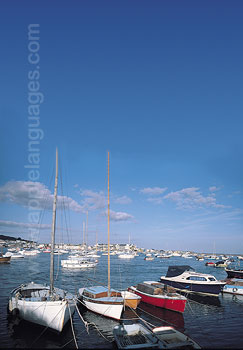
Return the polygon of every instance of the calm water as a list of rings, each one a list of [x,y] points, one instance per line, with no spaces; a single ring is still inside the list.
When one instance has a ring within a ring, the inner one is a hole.
[[[219,295],[219,298],[207,297],[194,298],[188,302],[183,315],[154,307],[141,303],[136,311],[137,315],[128,309],[123,317],[127,319],[138,316],[150,322],[156,326],[170,324],[189,335],[204,348],[243,348],[243,296]],[[43,329],[25,322],[19,322],[8,317],[7,310],[8,298],[11,290],[20,284],[32,281],[49,283],[49,254],[42,253],[35,256],[12,260],[10,264],[0,264],[0,348],[75,348],[71,326],[67,325],[61,335],[57,335],[49,331],[43,333]],[[177,257],[163,260],[158,258],[152,261],[145,261],[143,256],[136,257],[128,261],[124,261],[116,256],[111,256],[111,279],[113,288],[124,289],[133,284],[147,280],[158,280],[161,275],[166,273],[168,265],[187,264],[194,267],[196,271],[210,273],[219,279],[223,279],[227,276],[223,269],[204,266],[206,261],[199,261]],[[112,329],[117,322],[100,316],[80,308],[83,318],[91,324],[88,332],[76,311],[73,318],[74,330],[79,348],[88,349],[114,349]],[[107,256],[101,256],[95,269],[72,271],[61,268],[56,271],[57,277],[55,285],[74,293],[81,287],[89,284],[88,279],[106,283],[107,275]],[[56,263],[61,259],[65,259],[66,255],[55,256]]]

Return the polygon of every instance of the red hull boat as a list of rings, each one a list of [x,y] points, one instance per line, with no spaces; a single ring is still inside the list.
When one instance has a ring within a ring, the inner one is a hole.
[[[175,292],[174,288],[165,285],[161,283],[150,281],[144,281],[146,282],[140,283],[136,286],[132,286],[128,288],[128,292],[129,291],[138,295],[141,296],[141,301],[152,305],[170,310],[182,313],[184,312],[187,300],[187,298]]]

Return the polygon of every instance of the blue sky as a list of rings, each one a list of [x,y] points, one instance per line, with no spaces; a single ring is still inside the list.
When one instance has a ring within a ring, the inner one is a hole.
[[[59,203],[64,202],[69,231],[68,238],[61,232],[66,223],[59,210],[58,215],[58,238],[75,243],[82,242],[83,222],[88,218],[88,243],[95,243],[97,233],[99,242],[107,242],[107,151],[110,151],[111,209],[111,243],[127,243],[130,235],[131,243],[147,248],[243,253],[243,186],[242,155],[243,68],[242,19],[243,5],[241,1],[86,1],[10,1],[1,2],[0,21],[1,57],[0,112],[1,120],[0,233],[29,238],[31,228],[39,227],[41,231],[33,238],[48,242],[50,233],[55,148],[58,147],[64,192],[59,191]],[[30,120],[29,116],[30,70],[38,70],[39,93],[43,94],[44,101],[40,104],[38,118],[43,135],[39,143],[39,178],[31,182],[28,170]],[[28,30],[29,24],[39,24],[37,43],[30,44]],[[30,195],[39,202],[34,214],[41,213],[41,220],[30,214]],[[38,49],[39,64],[31,64],[28,55]],[[42,217],[43,207],[50,210]]]

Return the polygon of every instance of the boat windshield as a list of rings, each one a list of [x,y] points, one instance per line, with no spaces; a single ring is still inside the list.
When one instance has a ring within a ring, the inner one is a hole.
[[[167,277],[174,277],[182,274],[183,272],[188,271],[196,271],[193,268],[188,265],[179,265],[175,266],[169,266],[168,269],[166,276]]]

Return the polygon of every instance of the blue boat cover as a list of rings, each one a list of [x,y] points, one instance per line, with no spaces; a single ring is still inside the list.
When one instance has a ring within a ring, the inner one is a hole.
[[[196,271],[193,268],[188,265],[177,265],[175,266],[169,266],[168,269],[166,276],[167,277],[173,277],[181,275],[184,271]]]

